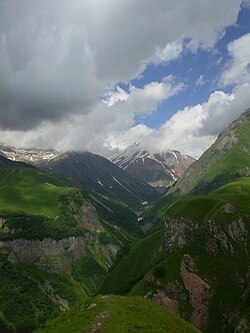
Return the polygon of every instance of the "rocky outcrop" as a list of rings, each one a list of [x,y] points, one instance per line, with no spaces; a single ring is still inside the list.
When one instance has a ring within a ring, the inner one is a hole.
[[[211,255],[216,255],[221,252],[226,254],[227,253],[233,254],[233,248],[229,240],[227,235],[224,230],[220,226],[216,224],[211,220],[209,220],[208,223],[208,227],[206,237],[206,248],[207,252]]]
[[[0,218],[0,229],[1,233],[8,233],[12,231],[8,228],[8,227],[6,223],[6,219],[5,219],[1,217]]]
[[[80,258],[85,254],[85,246],[91,242],[92,236],[88,234],[77,237],[70,237],[63,239],[59,240],[55,240],[50,238],[46,238],[42,240],[34,240],[18,239],[11,241],[0,241],[0,248],[6,248],[10,250],[9,256],[9,260],[13,262],[18,261],[22,261],[20,262],[35,264],[39,267],[48,271],[67,271],[71,267],[71,263]]]
[[[239,218],[233,221],[228,227],[228,231],[231,238],[237,242],[243,242],[243,244],[246,240],[247,233],[247,229],[241,217],[239,217]]]
[[[40,288],[44,291],[54,304],[55,304],[59,307],[61,311],[65,311],[69,309],[69,306],[68,301],[60,296],[55,289],[48,280],[47,282],[43,285],[40,284]]]
[[[230,203],[226,203],[226,204],[222,206],[222,211],[225,213],[230,214],[234,212],[235,211],[235,207],[234,205]]]
[[[196,269],[194,261],[189,254],[185,254],[182,259],[180,269],[180,273],[185,287],[189,294],[191,303],[193,310],[192,312],[191,323],[198,328],[201,329],[205,327],[208,321],[208,307],[207,309],[208,300],[212,293],[210,285],[206,281],[196,274]]]
[[[242,318],[237,325],[234,331],[234,333],[249,333],[250,331],[250,321],[248,319],[244,318]]]
[[[211,255],[215,255],[221,252],[227,254],[234,254],[234,249],[233,242],[237,242],[237,245],[245,249],[247,254],[247,229],[245,224],[243,221],[242,216],[233,220],[228,226],[222,227],[211,220],[208,221],[208,228],[206,238],[206,246],[207,252]]]
[[[81,193],[78,193],[74,195],[76,195],[80,196],[80,199],[84,201],[81,205],[77,205],[74,200],[70,200],[69,205],[69,207],[70,211],[74,214],[76,221],[77,219],[78,226],[82,227],[90,231],[97,232],[97,233],[104,232],[104,229],[98,217],[98,216],[97,212],[95,208],[89,201],[85,200],[83,200]]]
[[[164,292],[160,291],[159,291],[154,295],[153,300],[155,303],[160,305],[172,312],[178,315],[179,315],[179,306],[178,301],[167,296]]]
[[[192,240],[192,231],[198,227],[198,225],[190,219],[182,217],[174,218],[170,216],[166,216],[165,219],[164,243],[164,249],[166,253],[166,254],[170,254],[174,252],[176,250],[183,247],[185,245]]]
[[[5,248],[10,252],[8,257],[11,262],[16,262],[18,261],[37,265],[38,267],[47,271],[56,272],[66,272],[70,270],[73,263],[87,254],[87,247],[91,246],[94,253],[106,265],[107,269],[112,265],[118,250],[117,246],[111,243],[103,244],[94,238],[92,234],[87,233],[83,236],[75,236],[57,240],[49,238],[46,238],[42,240],[34,240],[18,239],[11,241],[0,241],[0,249]]]

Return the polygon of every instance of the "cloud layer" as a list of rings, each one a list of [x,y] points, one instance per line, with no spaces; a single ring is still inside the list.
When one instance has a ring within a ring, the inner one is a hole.
[[[138,75],[147,62],[169,61],[181,53],[181,40],[189,37],[194,45],[212,46],[225,26],[235,23],[241,0],[222,0],[215,2],[205,0],[175,1],[158,0],[154,2],[147,0],[129,0],[121,2],[114,1],[82,0],[23,0],[1,0],[0,6],[0,125],[2,129],[26,130],[35,127],[45,120],[54,122],[78,114],[90,113],[97,102],[98,97],[108,86],[112,86],[121,81],[126,82]]]
[[[227,46],[231,59],[222,75],[220,81],[223,86],[230,84],[236,85],[231,94],[226,94],[222,90],[214,92],[206,103],[181,110],[157,130],[149,128],[141,124],[135,126],[134,115],[153,113],[161,102],[179,93],[185,86],[170,75],[158,82],[151,82],[140,88],[131,85],[128,92],[120,87],[119,82],[127,82],[141,74],[148,64],[157,64],[171,61],[181,56],[186,40],[193,52],[199,48],[212,48],[226,27],[235,24],[242,0],[233,0],[208,1],[204,0],[158,0],[153,2],[149,0],[127,0],[123,2],[103,0],[42,0],[0,0],[0,122],[1,136],[5,141],[15,145],[23,146],[54,147],[61,150],[71,149],[88,150],[107,155],[113,149],[121,149],[137,140],[144,142],[147,147],[162,149],[174,148],[197,156],[210,144],[221,129],[238,114],[234,109],[241,110],[249,103],[247,95],[249,72],[249,35],[245,35]],[[201,76],[196,85],[202,86],[204,80]]]

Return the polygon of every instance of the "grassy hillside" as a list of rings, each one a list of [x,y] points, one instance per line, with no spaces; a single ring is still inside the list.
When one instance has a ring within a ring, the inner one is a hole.
[[[151,202],[158,196],[158,192],[148,184],[144,183],[128,174],[120,168],[105,158],[101,156],[87,152],[67,152],[45,163],[44,168],[61,176],[67,177],[67,181],[70,186],[79,187],[83,187],[91,191],[95,191],[101,195],[114,199],[117,199],[136,209],[142,209],[145,201]]]
[[[90,203],[95,207],[96,212],[91,212],[90,216],[97,215],[100,222],[110,236],[112,233],[112,239],[122,243],[126,240],[130,239],[136,235],[140,235],[140,231],[137,225],[137,217],[135,213],[124,204],[117,200],[109,198],[93,192],[88,192],[82,189],[65,187],[63,178],[59,178],[46,173],[36,168],[24,167],[23,164],[12,164],[12,161],[8,161],[10,164],[0,167],[0,216],[6,220],[5,226],[11,230],[11,233],[6,232],[6,229],[0,227],[0,238],[5,239],[12,239],[20,237],[31,239],[42,239],[45,237],[49,237],[57,239],[70,236],[83,235],[86,231],[83,223],[77,223],[76,213],[68,208],[72,206],[71,201],[80,207]],[[84,219],[84,215],[78,218]],[[101,237],[104,239],[104,233]]]
[[[170,193],[178,191],[182,194],[190,193],[191,192],[195,194],[206,193],[237,178],[250,175],[250,171],[249,167],[250,163],[250,143],[249,139],[250,127],[250,109],[244,113],[223,132],[220,135],[213,145],[185,172],[183,176],[169,192]]]
[[[203,327],[204,332],[222,332],[229,333],[239,331],[243,322],[246,327],[245,333],[250,327],[250,314],[249,289],[250,283],[248,269],[250,260],[249,256],[250,250],[250,178],[245,177],[221,187],[207,195],[187,197],[174,204],[166,213],[163,233],[158,232],[136,243],[128,253],[123,256],[104,282],[100,290],[104,295],[107,291],[111,293],[147,296],[154,299],[159,293],[164,296],[178,302],[179,310],[183,318],[191,322],[195,307],[192,303],[191,295],[187,288],[182,272],[185,266],[189,275],[190,281],[194,281],[195,290],[199,290],[198,283],[209,286],[209,295],[203,299],[203,308],[209,319]],[[129,273],[131,267],[135,267],[134,274]]]
[[[84,300],[95,293],[101,282],[105,277],[119,247],[140,234],[136,214],[120,201],[78,188],[71,188],[64,186],[65,178],[48,174],[38,169],[10,161],[3,157],[0,167],[0,273],[1,277],[0,296],[0,324],[1,332],[8,331],[14,327],[18,333],[27,333],[44,324],[46,320],[59,314],[61,310],[72,306],[75,302]]]
[[[134,241],[133,243],[129,244],[121,250],[116,259],[116,261],[111,269],[107,278],[103,283],[101,287],[98,292],[100,293],[107,294],[111,293],[118,294],[124,294],[128,293],[135,284],[142,279],[144,275],[153,265],[157,264],[162,257],[160,247],[161,249],[162,237],[162,233],[163,232],[159,231],[154,234],[148,237],[141,240]]]
[[[194,195],[205,194],[240,177],[250,176],[250,142],[249,138],[250,128],[250,108],[245,112],[223,132],[220,135],[213,145],[196,161],[188,168],[180,179],[169,190],[163,197],[146,212],[144,223],[148,225],[148,229],[152,231],[161,226],[161,219],[172,204],[185,195]]]
[[[250,216],[250,207],[249,203],[250,193],[250,177],[244,177],[221,187],[211,192],[207,195],[204,195],[187,197],[179,201],[170,208],[166,213],[174,217],[181,216],[186,216],[190,218],[195,220],[206,219],[206,220],[211,219],[218,221],[218,223],[225,223],[233,217],[237,218],[238,215],[245,216]],[[232,211],[226,215],[222,207],[223,205],[232,203]]]
[[[58,180],[35,168],[20,168],[7,169],[5,168],[0,169],[0,211],[6,211],[11,212],[22,211],[29,214],[38,214],[54,218],[59,212],[59,198],[63,195],[69,195],[75,189],[63,187]]]
[[[180,318],[157,305],[140,297],[103,296],[90,299],[87,303],[78,306],[55,319],[47,323],[45,329],[37,331],[37,333],[64,333],[96,332],[111,333],[126,332],[135,333],[139,332],[150,333],[194,333],[199,331],[185,322]]]

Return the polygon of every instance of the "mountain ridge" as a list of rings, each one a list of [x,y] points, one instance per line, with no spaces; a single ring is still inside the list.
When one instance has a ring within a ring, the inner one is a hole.
[[[143,148],[139,142],[137,142],[132,145],[123,150],[123,151],[115,156],[111,157],[110,160],[121,168],[129,174],[135,176],[145,182],[156,185],[168,186],[178,180],[184,172],[195,160],[190,155],[182,154],[176,150],[168,150],[164,152],[160,153],[152,153]]]

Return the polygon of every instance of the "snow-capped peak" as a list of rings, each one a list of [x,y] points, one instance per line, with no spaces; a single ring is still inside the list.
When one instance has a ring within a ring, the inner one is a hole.
[[[140,178],[145,181],[151,182],[151,177],[153,182],[159,179],[165,178],[169,181],[176,181],[183,173],[187,168],[194,160],[191,156],[183,155],[178,151],[174,150],[167,150],[161,153],[153,153],[146,150],[138,141],[133,144],[125,149],[119,154],[111,158],[110,160],[121,168],[129,173],[134,175]]]

